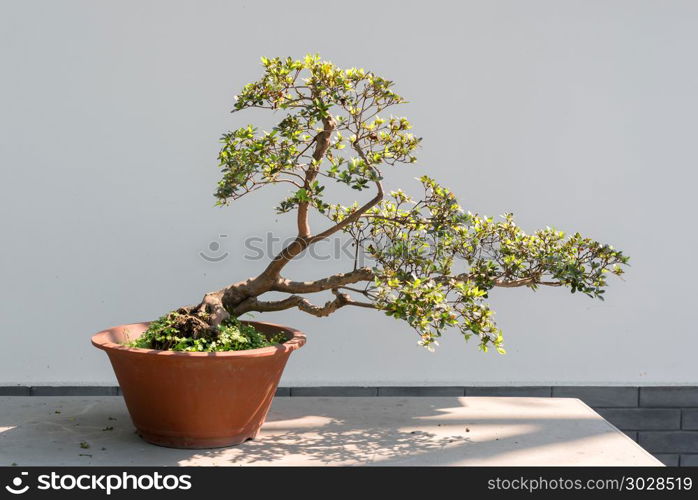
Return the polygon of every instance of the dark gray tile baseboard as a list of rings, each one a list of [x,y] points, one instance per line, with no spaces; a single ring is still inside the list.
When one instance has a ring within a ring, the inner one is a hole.
[[[637,442],[638,438],[638,432],[636,431],[623,431],[626,435],[634,441]]]
[[[664,387],[640,387],[640,406],[647,407],[679,407],[683,408],[692,407],[698,407],[698,387],[676,386],[668,386]]]
[[[319,386],[305,387],[278,387],[277,396],[324,396],[329,397],[362,396],[437,397],[462,396],[566,397],[579,398],[590,406],[597,408],[684,408],[683,419],[698,427],[698,386],[641,387],[621,386]],[[0,386],[0,396],[67,396],[120,395],[119,386],[16,386]]]
[[[290,397],[374,397],[378,395],[378,387],[337,386],[330,386],[328,387],[290,387]]]
[[[679,453],[688,454],[698,452],[698,431],[640,431],[638,434],[638,443],[644,448],[651,453]]]
[[[493,386],[489,387],[465,387],[465,396],[492,397],[550,397],[552,393],[551,387],[545,386]]]
[[[117,396],[121,394],[119,386],[0,386],[0,396]]]
[[[628,386],[552,386],[552,397],[571,397],[580,399],[590,406],[595,407],[637,407],[639,400],[639,388]]]
[[[643,430],[677,430],[681,428],[681,409],[677,408],[668,409],[646,408],[597,408],[594,409],[603,417],[619,429],[624,431]]]
[[[120,395],[120,387],[108,386],[39,386],[30,387],[30,395],[35,396],[115,396]]]
[[[698,430],[698,409],[687,409],[682,409],[682,428],[688,430]]]
[[[680,454],[654,454],[654,457],[661,461],[665,465],[669,467],[680,466]]]
[[[26,386],[0,386],[0,396],[30,396],[31,394],[30,387]]]
[[[276,397],[290,397],[291,395],[291,389],[288,387],[278,387],[275,394]]]
[[[388,386],[376,388],[378,397],[450,397],[454,396],[456,397],[465,395],[465,388],[454,386],[433,386],[429,387],[409,386]]]

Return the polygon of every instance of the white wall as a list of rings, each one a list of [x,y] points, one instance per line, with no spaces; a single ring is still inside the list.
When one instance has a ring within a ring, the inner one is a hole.
[[[419,164],[388,180],[389,187],[415,188],[413,177],[426,172],[453,188],[466,208],[491,215],[513,210],[527,231],[546,225],[580,231],[625,250],[633,259],[625,282],[613,279],[605,304],[558,289],[497,291],[493,302],[507,340],[508,355],[482,354],[453,332],[435,353],[424,352],[407,326],[373,311],[346,309],[325,320],[293,311],[264,316],[308,332],[309,344],[292,357],[283,380],[284,385],[427,384],[696,384],[695,287],[695,206],[698,67],[695,63],[697,2],[686,1],[372,1],[61,1],[0,2],[0,239],[0,384],[114,384],[106,356],[89,345],[89,335],[107,326],[153,318],[171,308],[198,300],[203,292],[257,272],[265,263],[244,261],[243,238],[269,230],[290,236],[292,227],[270,209],[280,192],[259,193],[223,210],[212,207],[219,133],[257,119],[254,114],[228,114],[234,92],[260,74],[259,56],[320,54],[343,66],[363,66],[398,82],[398,90],[412,102],[403,108],[424,140]],[[197,254],[221,234],[230,257],[214,265]],[[293,277],[317,276],[321,267],[306,259],[288,269]]]

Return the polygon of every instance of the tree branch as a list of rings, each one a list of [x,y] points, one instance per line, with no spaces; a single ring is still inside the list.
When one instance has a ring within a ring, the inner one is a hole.
[[[494,286],[506,288],[520,287],[535,284],[535,285],[552,286],[562,286],[563,283],[555,281],[539,281],[534,278],[524,278],[526,279],[512,280],[494,280]]]
[[[369,303],[355,301],[347,294],[340,293],[337,289],[333,289],[336,298],[326,302],[322,307],[311,303],[308,299],[299,295],[292,295],[283,300],[275,301],[261,301],[254,297],[249,298],[241,303],[234,309],[233,313],[237,316],[249,311],[266,312],[286,310],[295,307],[302,311],[318,317],[324,317],[329,315],[342,307],[349,305],[368,308],[376,308],[373,304]]]
[[[277,291],[293,293],[310,293],[333,289],[362,281],[369,281],[373,279],[373,271],[369,268],[361,268],[354,271],[346,273],[339,273],[322,279],[311,281],[293,281],[282,278],[278,278],[270,290]]]
[[[316,235],[310,238],[308,244],[324,239],[351,224],[357,220],[366,212],[371,208],[379,203],[384,198],[384,193],[382,183],[380,180],[376,180],[375,183],[377,190],[377,194],[368,202],[341,221],[335,225]],[[353,147],[368,166],[370,164],[363,151],[357,143],[355,142]],[[375,167],[371,166],[371,168],[376,176],[377,179],[380,179],[380,174]]]
[[[331,136],[336,127],[336,123],[333,117],[328,114],[323,120],[323,130],[316,135],[314,140],[316,144],[312,157],[314,163],[308,166],[305,175],[304,186],[306,190],[310,190],[319,170],[319,165],[331,145]],[[298,237],[306,239],[311,235],[308,219],[309,202],[305,201],[298,204],[297,220],[298,232]]]
[[[381,181],[375,181],[379,193],[368,202],[341,221],[333,226],[318,234],[313,236],[307,237],[299,235],[277,255],[262,273],[263,276],[277,276],[286,264],[312,244],[328,237],[359,219],[364,213],[377,204],[383,199],[384,193]]]

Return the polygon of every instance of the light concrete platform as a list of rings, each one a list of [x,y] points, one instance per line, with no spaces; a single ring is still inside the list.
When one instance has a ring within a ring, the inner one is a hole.
[[[0,465],[126,465],[155,466],[213,465],[224,466],[255,465],[495,465],[544,465],[661,466],[660,462],[578,399],[487,397],[402,398],[334,398],[308,397],[276,398],[266,423],[257,439],[236,447],[206,450],[177,450],[148,445],[136,435],[121,397],[33,397],[0,397]]]

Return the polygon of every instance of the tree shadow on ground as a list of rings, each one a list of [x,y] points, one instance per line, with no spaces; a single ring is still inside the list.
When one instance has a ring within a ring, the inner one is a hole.
[[[409,455],[418,455],[441,452],[448,447],[461,445],[470,439],[459,435],[441,436],[421,430],[405,431],[382,428],[368,428],[352,429],[340,420],[334,419],[315,431],[301,433],[291,430],[279,434],[263,435],[259,439],[247,442],[240,447],[240,452],[232,456],[227,460],[231,465],[275,462],[296,457],[303,457],[312,465],[372,464]],[[221,458],[227,458],[224,453]]]

